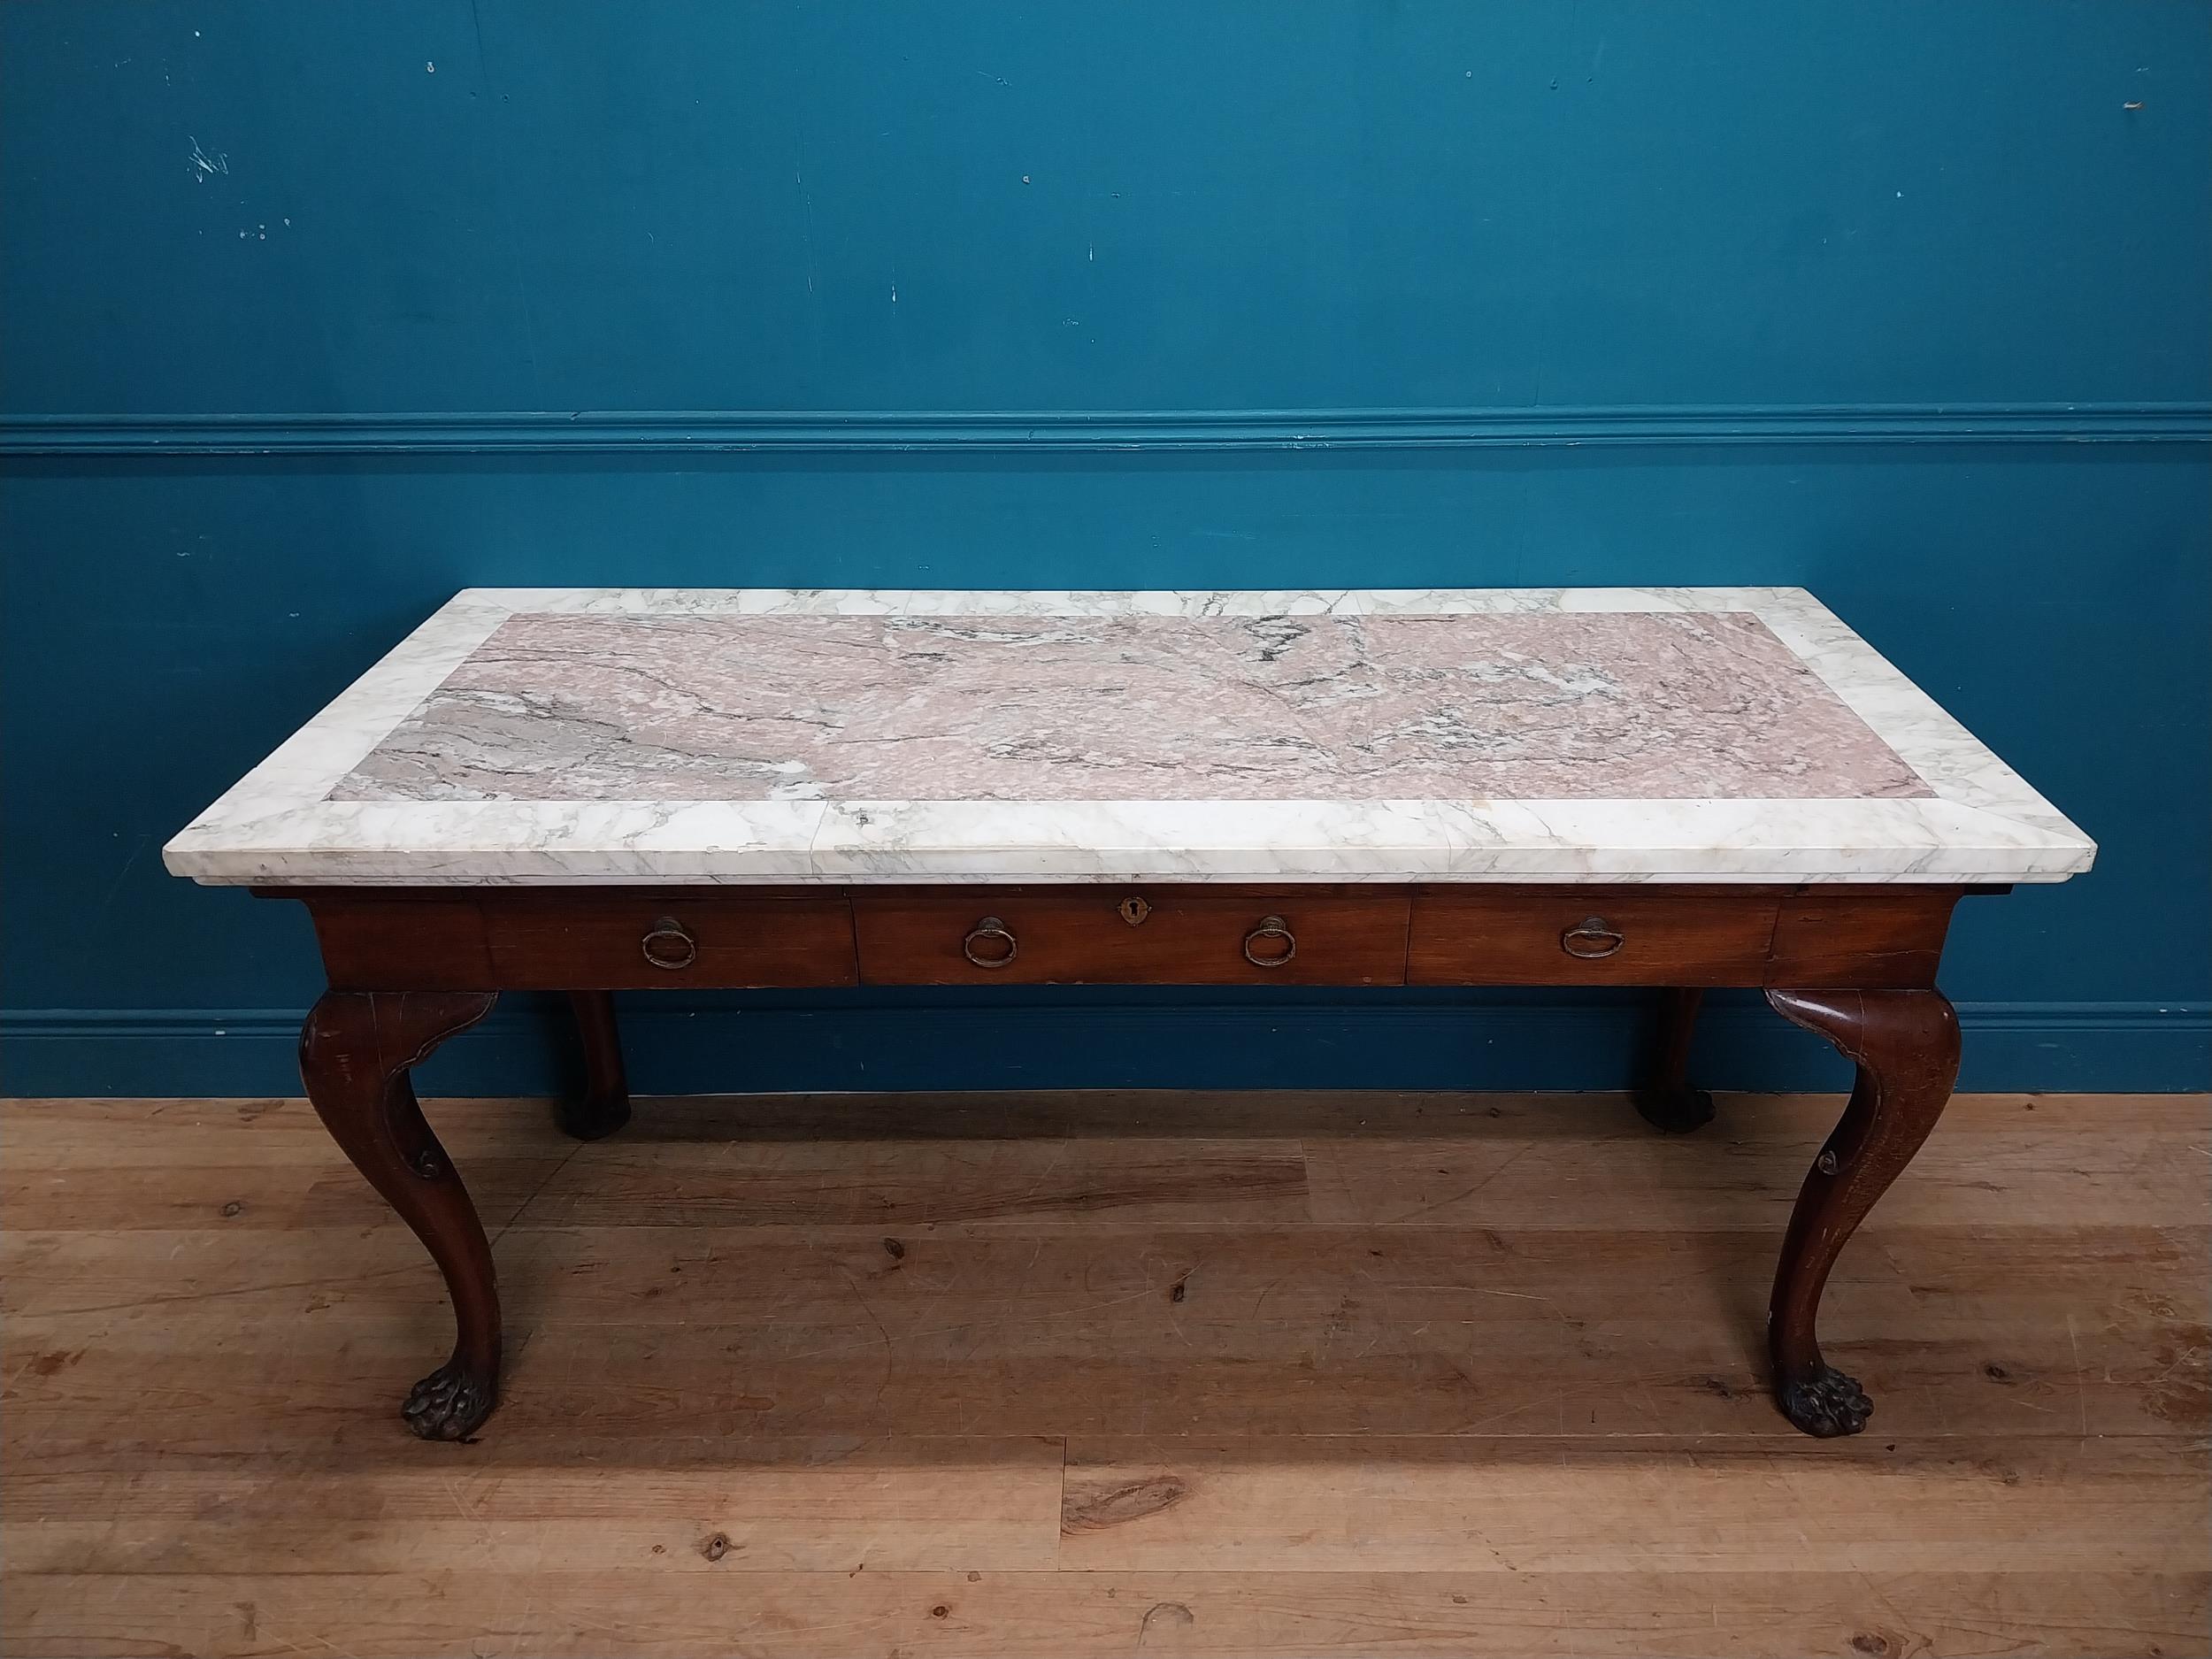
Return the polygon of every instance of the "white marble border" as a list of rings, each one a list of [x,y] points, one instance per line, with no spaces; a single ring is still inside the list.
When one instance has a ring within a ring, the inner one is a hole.
[[[1808,593],[1797,588],[1638,588],[1087,593],[932,590],[467,589],[449,603],[180,834],[164,850],[170,871],[211,884],[511,884],[964,881],[1083,879],[2001,882],[2058,880],[2088,868],[2095,849],[2063,816]],[[1828,800],[912,803],[360,803],[323,797],[508,616],[518,611],[573,614],[1439,615],[1718,611],[1755,613],[1938,792],[1934,799]]]

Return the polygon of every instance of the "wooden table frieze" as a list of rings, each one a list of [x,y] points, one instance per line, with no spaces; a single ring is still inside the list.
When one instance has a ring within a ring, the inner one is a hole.
[[[1702,990],[1747,987],[1854,1062],[1851,1100],[1808,1174],[1783,1243],[1769,1311],[1773,1393],[1792,1424],[1819,1437],[1860,1431],[1870,1402],[1822,1353],[1815,1330],[1823,1286],[1846,1241],[1934,1127],[1959,1069],[1959,1023],[1935,976],[1956,901],[2085,870],[2094,849],[2067,820],[1812,598],[1794,588],[1100,595],[472,589],[451,603],[169,845],[173,872],[306,904],[329,985],[303,1028],[302,1073],[333,1138],[430,1251],[453,1299],[457,1347],[403,1405],[416,1434],[447,1440],[472,1433],[497,1400],[501,1332],[491,1250],[465,1184],[419,1110],[410,1070],[513,989],[566,992],[587,1058],[585,1093],[560,1108],[563,1127],[585,1141],[618,1132],[631,1113],[611,993],[650,988],[1035,984],[1651,987],[1656,1018],[1636,1102],[1654,1126],[1679,1133],[1712,1115],[1686,1063]]]

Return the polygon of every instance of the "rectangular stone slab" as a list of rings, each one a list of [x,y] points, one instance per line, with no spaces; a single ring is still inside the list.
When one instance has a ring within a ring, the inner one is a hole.
[[[1793,588],[1103,594],[687,590],[465,591],[169,845],[169,868],[211,883],[1148,879],[2050,881],[2087,867],[2094,848],[2073,826],[1808,594]]]

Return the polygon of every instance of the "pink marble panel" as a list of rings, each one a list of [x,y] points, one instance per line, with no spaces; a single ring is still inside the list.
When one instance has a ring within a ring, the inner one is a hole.
[[[1934,793],[1753,615],[1717,612],[1214,618],[515,616],[506,621],[330,794],[335,800],[893,800],[1845,798],[1928,796]]]

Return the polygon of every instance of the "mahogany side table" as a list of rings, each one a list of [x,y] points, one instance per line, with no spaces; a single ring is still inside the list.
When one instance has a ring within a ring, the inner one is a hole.
[[[1956,1076],[1960,1030],[1935,973],[1957,899],[2086,871],[2095,849],[2076,827],[1810,595],[1795,588],[1124,593],[472,589],[457,596],[168,844],[173,873],[305,902],[319,934],[329,986],[304,1022],[301,1064],[309,1097],[340,1147],[429,1248],[453,1298],[457,1348],[405,1400],[405,1421],[425,1439],[465,1437],[490,1413],[499,1388],[500,1317],[490,1248],[466,1187],[419,1109],[409,1070],[513,989],[569,993],[585,1041],[590,1087],[562,1122],[588,1141],[618,1130],[629,1111],[611,992],[664,988],[1045,983],[1655,987],[1663,1035],[1638,1107],[1661,1130],[1694,1129],[1712,1110],[1685,1075],[1689,1032],[1704,987],[1750,987],[1856,1064],[1851,1100],[1806,1178],[1783,1244],[1768,1319],[1774,1397],[1793,1425],[1818,1437],[1859,1432],[1871,1408],[1859,1384],[1824,1361],[1815,1330],[1823,1286],[1847,1240],[1932,1131]]]

